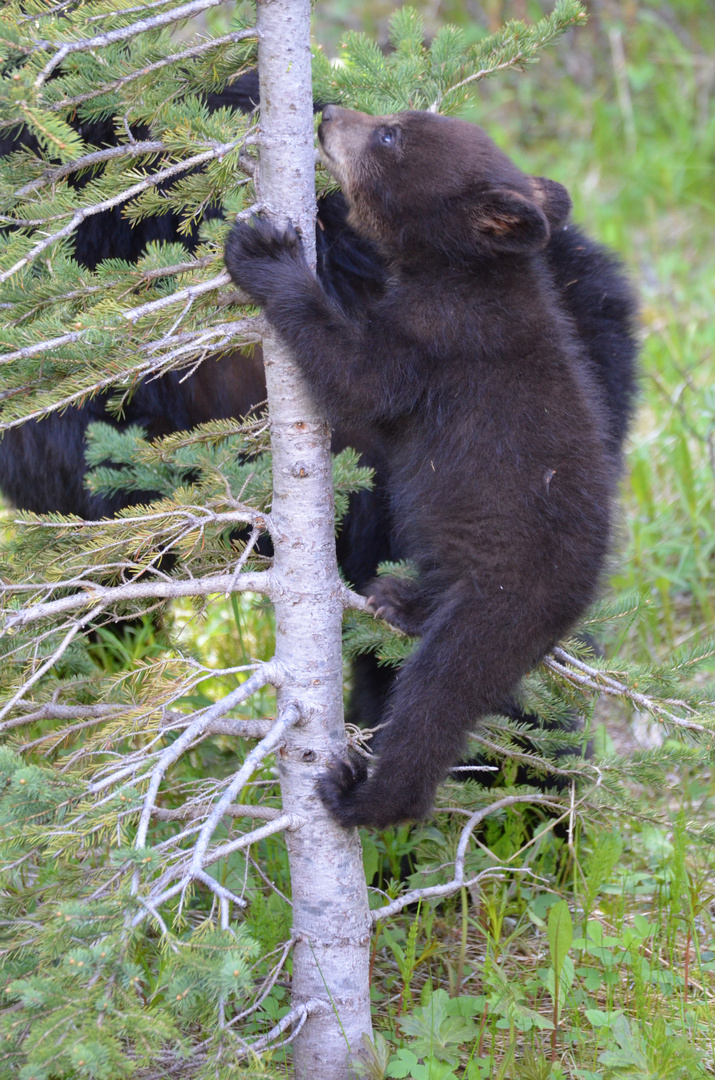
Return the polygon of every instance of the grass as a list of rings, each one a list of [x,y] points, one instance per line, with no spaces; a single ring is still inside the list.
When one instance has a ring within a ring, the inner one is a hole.
[[[355,1064],[361,1076],[433,1080],[676,1080],[715,1075],[715,853],[703,839],[715,810],[712,774],[699,767],[672,764],[665,783],[633,785],[633,806],[605,808],[564,835],[519,806],[488,822],[469,858],[475,870],[497,863],[514,868],[478,893],[463,892],[439,907],[411,910],[377,929],[372,946],[371,983],[376,1039]],[[715,124],[710,116],[715,31],[705,3],[654,3],[619,4],[619,21],[596,20],[524,76],[505,76],[484,86],[468,115],[483,124],[526,170],[563,181],[574,197],[575,217],[593,234],[620,251],[641,291],[643,335],[641,407],[630,442],[623,492],[622,540],[611,585],[615,595],[635,591],[649,600],[640,619],[607,645],[618,661],[665,661],[679,646],[697,643],[713,630],[715,602],[715,351],[712,159],[715,152]],[[426,826],[363,836],[367,878],[389,895],[435,879],[454,853],[460,816],[440,812]],[[173,613],[182,645],[206,665],[221,669],[271,654],[272,624],[264,609],[245,597],[213,603],[202,622],[187,604]],[[253,891],[249,928],[266,954],[285,938],[288,909],[237,853],[218,868],[223,880]],[[153,655],[160,646],[149,626],[138,626],[126,639],[99,638],[94,661],[111,671]],[[191,758],[186,779],[225,775],[235,767],[237,747],[218,737]],[[634,744],[627,707],[610,701],[599,705],[598,747]],[[255,847],[254,859],[283,892],[290,890],[283,844],[268,839]],[[190,704],[198,706],[233,688],[235,676],[211,676],[197,686]],[[287,987],[276,985],[256,1021],[276,1021],[287,1009]],[[269,691],[246,706],[262,716],[273,712]],[[465,802],[465,788],[448,784],[441,803]],[[282,1050],[267,1065],[268,1072],[283,1072],[291,1060]],[[508,4],[484,4],[491,20],[511,12]],[[384,5],[366,4],[368,22],[379,24]],[[712,698],[712,668],[699,676],[703,691]],[[276,779],[268,765],[257,779],[267,785]],[[447,14],[464,17],[464,8],[452,3]],[[346,18],[343,2],[325,6]]]
[[[619,822],[618,831],[589,830],[576,836],[571,848],[549,835],[518,863],[534,875],[519,874],[434,912],[413,914],[401,927],[390,926],[376,942],[374,997],[377,1003],[378,1025],[387,1039],[391,1076],[492,1078],[608,1080],[612,1077],[679,1078],[712,1075],[714,938],[711,911],[714,895],[712,857],[695,852],[682,814],[669,831],[644,821]],[[514,814],[493,831],[503,860],[508,846],[520,844],[523,825]],[[710,789],[694,776],[683,794],[699,814],[712,808]],[[405,1023],[405,1001],[417,1001],[410,1014],[428,1028],[425,1011],[438,1005],[429,1047],[414,1023]],[[418,864],[429,853],[430,839],[415,839]],[[408,966],[404,958],[411,934],[414,940],[409,953],[420,961]],[[470,1019],[468,1024],[454,1025],[456,1015]],[[664,1059],[675,1048],[677,1052],[665,1070]]]

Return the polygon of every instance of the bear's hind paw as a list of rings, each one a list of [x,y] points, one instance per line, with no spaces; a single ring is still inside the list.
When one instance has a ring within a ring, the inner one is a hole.
[[[348,758],[335,758],[329,764],[327,770],[317,781],[317,791],[322,802],[335,820],[345,827],[361,824],[356,818],[352,803],[355,792],[365,782],[367,775],[367,767],[363,758],[351,754]]]

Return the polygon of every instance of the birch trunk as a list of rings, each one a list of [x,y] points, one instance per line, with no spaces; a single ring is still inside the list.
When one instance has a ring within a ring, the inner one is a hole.
[[[292,730],[278,759],[284,810],[301,816],[307,824],[288,836],[294,923],[293,1007],[321,998],[328,1006],[312,1011],[293,1043],[295,1073],[299,1080],[341,1080],[351,1075],[347,1052],[359,1049],[362,1033],[371,1033],[368,984],[370,921],[358,832],[344,830],[334,823],[317,797],[314,782],[330,756],[345,747],[342,714],[341,602],[334,543],[334,521],[329,426],[316,408],[290,354],[273,335],[265,335],[264,346],[273,457],[273,521],[276,528],[274,575],[276,590],[276,658],[286,674],[279,692],[278,713],[295,700],[305,722]],[[308,256],[314,261],[315,192],[310,39],[310,0],[258,0],[259,68],[261,91],[261,129],[259,197],[274,221],[290,219],[300,228]]]

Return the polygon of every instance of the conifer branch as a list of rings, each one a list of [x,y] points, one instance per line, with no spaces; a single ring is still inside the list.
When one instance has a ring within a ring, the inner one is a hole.
[[[138,379],[141,375],[152,374],[157,376],[168,370],[174,360],[196,354],[203,356],[212,351],[219,351],[231,345],[256,343],[261,341],[266,323],[263,316],[257,315],[243,319],[220,323],[203,330],[184,332],[139,346],[138,352],[151,354],[161,347],[176,346],[172,351],[158,359],[150,359],[111,374],[57,400],[14,419],[0,422],[0,432],[18,427],[30,420],[38,419],[52,412],[59,411],[113,386]],[[78,340],[89,331],[83,330],[29,346],[9,354],[0,355],[0,365],[15,359],[28,358]],[[0,395],[0,400],[7,399],[22,391],[12,390]]]
[[[186,287],[158,300],[149,302],[122,313],[122,317],[133,324],[141,318],[148,314],[152,314],[170,305],[184,301],[190,301],[207,292],[214,291],[232,282],[228,273],[224,271],[215,277],[202,283]]]
[[[573,770],[563,770],[551,762],[547,763],[537,755],[524,752],[501,744],[495,743],[476,732],[470,732],[470,738],[486,749],[495,753],[499,756],[508,758],[526,765],[531,765],[535,770],[545,772],[548,768],[548,772],[568,779],[573,777]]]
[[[222,3],[224,0],[192,0],[170,11],[137,21],[127,26],[90,37],[64,43],[53,55],[35,79],[34,86],[38,89],[42,86],[49,76],[63,61],[67,56],[77,52],[85,52],[100,48],[135,37],[142,33],[185,20]],[[32,51],[48,51],[55,43],[48,40],[41,40],[36,43]],[[243,31],[244,37],[255,36],[255,29],[248,31]]]
[[[520,50],[513,57],[480,70],[471,74],[460,81],[449,86],[441,91],[428,107],[428,112],[438,113],[443,101],[446,96],[482,79],[503,70],[507,70],[521,64],[525,56],[524,52]]]
[[[1,721],[26,694],[62,657],[80,630],[84,628],[99,612],[100,608],[96,607],[71,626],[60,643],[47,660],[36,669],[30,677],[26,679],[18,690],[0,710],[0,719]]]
[[[217,254],[208,256],[190,261],[171,265],[150,270],[140,271],[141,279],[147,281],[174,276],[204,268],[221,261],[221,257]]]
[[[253,316],[245,319],[223,322],[199,331],[166,337],[158,341],[150,342],[140,347],[140,351],[155,352],[163,342],[188,342],[194,340],[200,335],[212,335],[221,337],[221,345],[227,344],[233,337],[239,338],[244,332],[255,337],[260,337],[266,324],[262,316]],[[79,331],[73,332],[4,354],[0,354],[0,364],[7,364],[15,360],[28,358],[80,340],[90,332],[89,328]],[[50,409],[62,408],[83,395],[96,392],[130,375],[134,376],[150,369],[151,365],[145,365],[141,368],[132,369],[114,374],[107,379],[99,381],[51,406]],[[0,425],[1,430],[44,414],[44,410],[37,414],[32,414],[19,420]],[[123,313],[123,317],[131,318],[131,313]],[[166,306],[159,300],[160,306]]]
[[[273,659],[263,664],[239,687],[219,701],[198,713],[180,737],[173,742],[163,751],[157,764],[153,769],[149,786],[145,797],[134,846],[141,848],[145,846],[151,816],[160,784],[169,767],[178,760],[188,747],[204,735],[207,727],[216,719],[249,698],[254,693],[269,683],[275,686],[280,684],[282,677],[281,669]],[[276,728],[274,723],[269,733],[254,750],[258,750],[269,739]],[[277,729],[281,739],[285,729],[284,725]]]
[[[47,106],[51,111],[62,111],[73,108],[85,102],[118,90],[134,81],[167,67],[201,55],[226,44],[233,44],[256,36],[256,31],[253,27],[245,30],[232,32],[177,52],[116,79],[88,92],[62,99]],[[14,121],[0,122],[0,128],[15,123]]]
[[[257,510],[232,499],[234,509],[229,512],[215,512],[206,506],[180,506],[170,510],[143,514],[126,514],[120,518],[105,518],[93,520],[74,520],[64,521],[58,526],[57,522],[42,520],[28,522],[26,518],[14,519],[13,523],[19,527],[27,527],[30,523],[33,528],[57,530],[60,526],[63,531],[97,529],[101,530],[124,529],[128,525],[158,524],[174,520],[187,524],[192,528],[204,528],[209,525],[223,525],[249,523],[260,529],[272,529],[272,520],[270,514]],[[4,592],[21,592],[38,587],[24,583],[16,585],[8,585],[0,589],[0,596]],[[77,586],[82,584],[82,579],[64,579],[61,583],[53,583],[52,588]]]
[[[115,17],[118,15],[124,16],[141,11],[147,11],[161,7],[164,7],[173,0],[149,0],[149,2],[138,4],[132,7],[121,7],[115,10],[109,10],[87,18],[86,22],[89,24]]]
[[[140,194],[183,172],[212,160],[219,159],[246,142],[249,136],[244,136],[226,143],[213,144],[210,149],[149,174],[140,181],[100,202],[77,210],[67,225],[39,241],[29,252],[8,269],[0,273],[0,285],[37,258],[44,251],[55,243],[70,236],[87,218],[120,205]],[[39,224],[55,219],[40,219]],[[22,223],[18,218],[18,225]]]
[[[64,742],[70,735],[103,723],[109,719],[120,717],[133,710],[126,705],[62,706],[49,704],[41,706],[26,714],[4,722],[0,727],[0,732],[46,720],[60,720],[82,717],[87,718],[53,731],[47,732],[37,739],[21,744],[20,749],[26,752],[49,743],[54,739],[55,743],[47,748],[47,753],[56,747],[58,742]],[[237,738],[262,738],[270,731],[272,720],[215,719],[206,730],[205,735],[227,735]],[[172,722],[159,730],[158,734],[163,737],[167,732],[184,729],[191,721],[191,716],[174,712],[171,716]]]
[[[15,194],[15,198],[21,198],[37,190],[47,184],[53,184],[65,177],[84,168],[88,168],[118,158],[154,155],[168,151],[166,145],[160,141],[152,140],[126,142],[118,146],[103,149],[88,154],[62,165],[48,167],[42,175],[19,189]],[[25,224],[24,219],[16,218],[16,224]]]
[[[547,668],[577,686],[612,696],[624,697],[632,701],[640,709],[649,713],[658,721],[668,723],[680,728],[706,734],[709,728],[672,712],[663,705],[670,705],[691,713],[695,711],[687,702],[681,699],[665,699],[661,702],[632,688],[608,674],[579,660],[560,647],[555,647],[543,662]]]
[[[455,83],[443,88],[428,107],[430,112],[438,112],[445,97],[469,85],[498,72],[522,65],[533,60],[535,53],[542,49],[570,26],[585,22],[587,15],[585,11],[580,5],[573,11],[565,11],[570,5],[557,3],[551,15],[541,20],[532,28],[525,27],[523,23],[509,23],[505,29],[510,33],[494,35],[495,45],[493,49],[495,61]],[[516,46],[516,52],[511,52]]]

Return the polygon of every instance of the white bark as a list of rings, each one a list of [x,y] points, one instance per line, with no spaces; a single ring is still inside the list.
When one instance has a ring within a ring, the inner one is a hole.
[[[343,1080],[351,1075],[347,1049],[358,1050],[363,1033],[371,1033],[368,986],[370,919],[358,834],[336,826],[315,794],[315,781],[331,755],[343,750],[341,630],[343,603],[335,556],[329,427],[315,406],[290,354],[270,333],[264,339],[274,473],[272,520],[281,539],[276,543],[273,576],[276,623],[276,659],[286,674],[279,690],[279,713],[296,701],[303,723],[289,731],[279,759],[284,812],[305,819],[304,826],[287,834],[291,873],[294,922],[293,1008],[323,999],[325,1008],[311,1008],[293,1046],[297,1080]],[[310,42],[310,0],[258,0],[259,70],[261,85],[261,133],[259,199],[275,221],[290,219],[301,230],[308,255],[314,257],[314,158]]]

